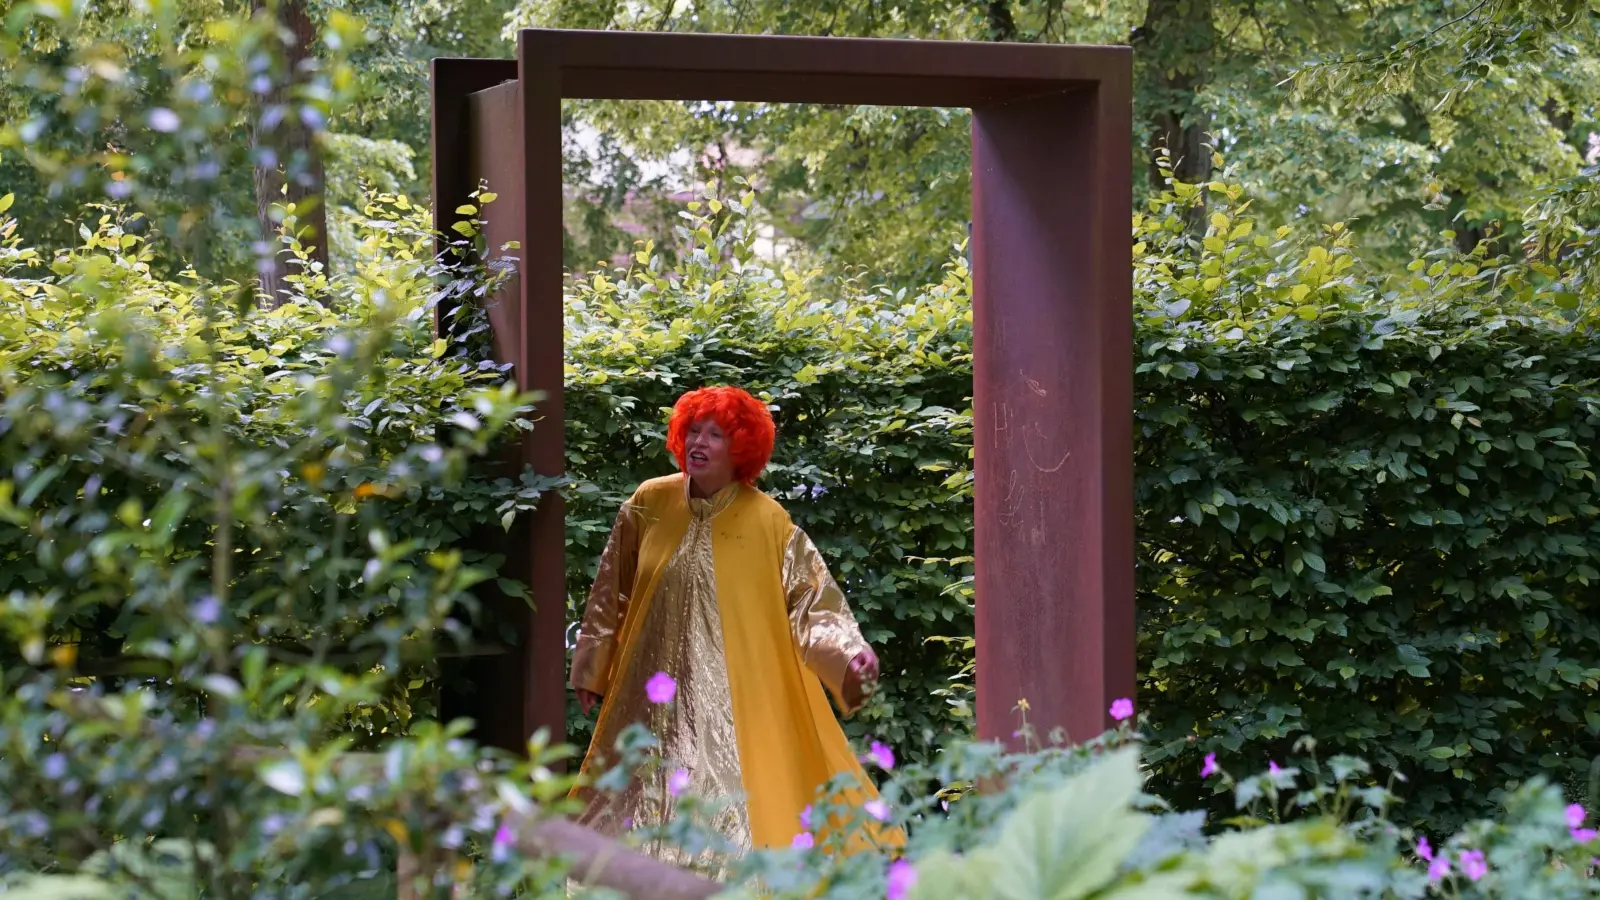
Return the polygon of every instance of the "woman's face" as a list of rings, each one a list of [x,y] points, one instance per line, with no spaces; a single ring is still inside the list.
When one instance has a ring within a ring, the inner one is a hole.
[[[703,487],[714,492],[734,480],[727,436],[713,418],[704,418],[690,425],[685,445],[687,473]]]

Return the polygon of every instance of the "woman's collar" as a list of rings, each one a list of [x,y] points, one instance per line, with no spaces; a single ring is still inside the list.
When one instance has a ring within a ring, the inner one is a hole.
[[[692,495],[692,478],[685,472],[683,478],[683,488],[685,498],[692,510],[697,512],[704,511],[714,515],[726,509],[738,495],[742,487],[741,483],[734,481],[724,487],[708,498],[697,498]]]

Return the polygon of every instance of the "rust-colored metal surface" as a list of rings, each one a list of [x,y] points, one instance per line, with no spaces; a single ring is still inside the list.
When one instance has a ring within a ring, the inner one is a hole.
[[[1107,727],[1110,701],[1134,693],[1131,275],[1131,52],[1126,48],[824,38],[527,30],[520,33],[515,90],[521,120],[510,124],[486,98],[441,111],[440,74],[483,92],[505,78],[506,61],[435,61],[435,209],[449,211],[462,201],[477,175],[439,170],[467,164],[459,147],[446,151],[440,140],[514,144],[521,171],[490,187],[521,210],[492,209],[523,228],[524,265],[516,314],[496,319],[497,345],[517,366],[519,385],[549,393],[534,437],[519,452],[539,473],[561,470],[563,348],[560,103],[563,98],[705,100],[965,107],[974,110],[973,230],[978,719],[980,735],[1014,743],[1016,703],[1028,700],[1031,724],[1044,735],[1058,727],[1078,741]],[[564,537],[560,504],[550,503],[528,525],[523,561],[539,605],[519,651],[532,688],[525,696],[508,689],[502,718],[521,718],[524,736],[542,725],[560,737],[564,711]],[[494,168],[479,151],[477,172]]]
[[[1020,724],[1013,707],[1024,698],[1041,737],[1059,726],[1074,741],[1102,732],[1112,698],[1132,696],[1134,684],[1130,212],[1129,96],[1126,82],[1107,82],[1096,91],[1082,90],[975,111],[973,130],[974,421],[976,496],[975,570],[978,725],[984,737],[1009,737]]]
[[[472,123],[467,100],[470,95],[506,82],[514,82],[517,75],[516,62],[509,60],[440,58],[430,63],[432,198],[459,198],[459,202],[435,203],[433,213],[435,232],[450,235],[450,229],[460,217],[454,212],[477,185],[470,156],[473,144]],[[436,326],[450,309],[436,309]]]

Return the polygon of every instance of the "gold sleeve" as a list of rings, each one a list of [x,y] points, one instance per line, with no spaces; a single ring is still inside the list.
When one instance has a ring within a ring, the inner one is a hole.
[[[573,687],[604,695],[607,691],[617,642],[627,610],[635,576],[639,543],[638,515],[631,498],[621,509],[602,555],[581,623],[571,664],[571,683]]]
[[[784,553],[783,578],[791,630],[802,660],[842,703],[842,688],[849,663],[868,647],[841,591],[814,543],[802,529],[794,527]]]

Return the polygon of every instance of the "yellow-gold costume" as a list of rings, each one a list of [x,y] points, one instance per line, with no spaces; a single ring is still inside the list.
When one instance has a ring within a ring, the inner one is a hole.
[[[843,595],[813,543],[776,501],[750,486],[734,482],[706,500],[690,497],[688,476],[679,474],[645,482],[622,508],[604,552],[582,622],[572,663],[572,685],[605,697],[583,771],[595,776],[610,766],[608,755],[621,731],[631,723],[645,723],[660,740],[663,758],[672,761],[617,794],[580,791],[589,804],[580,821],[613,835],[635,825],[660,824],[672,806],[667,780],[677,766],[689,772],[689,791],[706,798],[733,800],[714,826],[740,848],[787,846],[802,829],[801,815],[823,784],[842,772],[857,776],[863,801],[875,795],[830,706],[824,687],[839,697],[850,661],[867,648]],[[677,696],[671,704],[652,704],[645,683],[660,671],[677,680]]]

